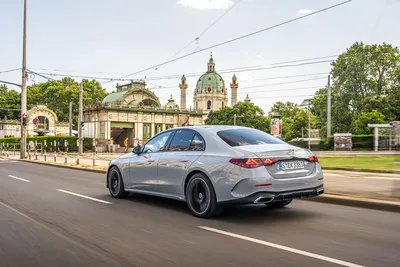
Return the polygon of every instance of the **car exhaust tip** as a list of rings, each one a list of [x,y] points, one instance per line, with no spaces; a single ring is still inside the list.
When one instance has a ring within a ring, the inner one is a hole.
[[[317,189],[317,194],[320,195],[324,193],[324,188],[322,187]]]
[[[269,203],[275,198],[271,197],[259,197],[253,202],[256,204],[264,204]]]

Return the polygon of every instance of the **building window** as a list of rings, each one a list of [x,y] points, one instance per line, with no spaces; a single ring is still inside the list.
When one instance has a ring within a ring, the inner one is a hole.
[[[210,110],[211,108],[211,103],[210,99],[207,103],[207,109]]]
[[[222,108],[224,108],[224,102],[222,100]]]
[[[151,136],[151,124],[143,124],[143,141],[144,141],[148,140]]]
[[[196,104],[195,109],[198,110],[198,102],[196,100]]]
[[[208,87],[208,92],[211,92],[211,87]]]
[[[173,124],[166,124],[166,130],[173,128]]]
[[[155,124],[155,134],[154,132],[155,135],[161,132],[162,132],[162,124]]]

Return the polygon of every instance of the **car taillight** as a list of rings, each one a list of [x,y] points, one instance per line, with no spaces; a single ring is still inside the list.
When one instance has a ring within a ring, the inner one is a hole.
[[[244,168],[256,168],[264,165],[260,158],[246,158],[242,159],[238,158],[234,158],[229,161],[229,162],[233,164],[237,165]]]
[[[319,162],[318,158],[315,156],[310,156],[307,160],[311,162]]]
[[[263,159],[259,158],[234,158],[229,161],[229,162],[233,164],[237,165],[244,168],[257,168],[263,166],[268,166],[273,164],[279,161],[279,159],[273,158],[267,158]]]

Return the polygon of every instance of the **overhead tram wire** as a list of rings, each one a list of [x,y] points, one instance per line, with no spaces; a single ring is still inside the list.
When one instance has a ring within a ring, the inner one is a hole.
[[[336,54],[331,56],[327,56],[315,58],[302,59],[283,62],[272,63],[266,66],[265,65],[261,65],[238,68],[230,69],[224,69],[218,72],[222,74],[231,73],[237,73],[249,71],[256,71],[260,70],[281,68],[292,67],[307,65],[319,64],[328,62],[332,62],[332,60],[318,61],[307,62],[299,64],[291,65],[282,65],[287,63],[302,62],[309,60],[336,57]],[[107,77],[100,77],[80,75],[65,74],[59,73],[38,72],[39,74],[52,76],[57,77],[63,76],[64,77],[79,78],[83,78],[99,80],[129,81],[132,79],[118,79]],[[182,74],[171,74],[173,75],[157,76],[148,78],[147,80],[159,80],[180,78]],[[193,73],[185,74],[186,77],[195,77],[204,73]]]
[[[241,90],[245,89],[254,88],[266,87],[273,86],[289,84],[305,82],[310,81],[312,81],[326,79],[325,75],[324,77],[319,77],[307,79],[297,80],[284,82],[271,84],[258,85],[245,87],[241,87]],[[153,90],[168,89],[177,88],[176,86],[172,87],[172,86],[168,87],[163,87],[153,88],[149,88],[149,90]],[[158,86],[160,85],[155,85]]]
[[[16,69],[12,69],[1,71],[0,70],[0,74],[11,72],[19,70],[21,70],[21,68],[14,68]]]
[[[305,18],[337,7],[351,2],[354,0],[348,0],[337,4],[327,7],[305,15],[289,20],[285,21],[263,29],[244,35],[235,38],[230,40],[226,41],[213,45],[207,47],[179,57],[174,59],[169,60],[159,64],[135,72],[121,77],[117,79],[120,79],[135,75],[139,73],[153,69],[179,60],[207,50],[227,44],[233,42],[252,36],[260,33],[266,31],[285,25]]]
[[[190,45],[199,40],[200,37],[202,36],[210,29],[227,14],[240,2],[243,0],[238,0],[225,12],[216,20],[211,24],[199,35],[182,48],[176,52],[169,58],[166,60],[168,61],[172,59],[177,55],[190,46]],[[159,69],[158,68],[157,66],[156,68],[146,75],[145,77],[151,74],[155,71]],[[109,82],[106,82],[103,84],[107,83]]]

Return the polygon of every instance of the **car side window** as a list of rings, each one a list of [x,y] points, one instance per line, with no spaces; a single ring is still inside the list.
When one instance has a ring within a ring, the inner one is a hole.
[[[169,132],[162,133],[150,140],[145,144],[143,151],[143,153],[155,153],[159,152],[164,151],[166,145],[168,140],[171,135],[172,132],[171,131],[167,131]]]
[[[190,145],[189,150],[194,151],[203,151],[205,146],[204,141],[200,134],[196,133],[193,138]]]
[[[168,148],[168,151],[188,151],[195,133],[194,131],[190,130],[177,130]]]

